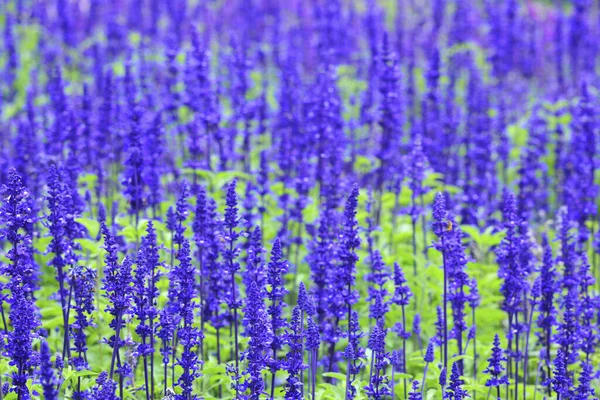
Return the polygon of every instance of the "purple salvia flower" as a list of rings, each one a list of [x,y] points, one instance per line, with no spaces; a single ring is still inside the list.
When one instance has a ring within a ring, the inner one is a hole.
[[[397,166],[395,160],[396,158],[392,149],[396,149],[400,143],[402,134],[400,121],[401,121],[399,78],[399,67],[394,53],[391,51],[387,33],[384,33],[381,54],[380,72],[379,81],[379,91],[381,95],[380,118],[379,123],[381,126],[382,130],[377,157],[380,163],[376,186],[379,191],[383,190],[385,176],[390,176],[394,173]]]
[[[465,308],[470,299],[467,289],[471,282],[466,272],[466,265],[470,260],[466,253],[465,247],[462,242],[463,234],[458,224],[451,220],[448,221],[452,227],[451,236],[447,236],[448,241],[446,242],[448,250],[445,254],[448,267],[449,286],[448,293],[448,299],[451,305],[453,320],[453,327],[451,331],[451,337],[457,340],[458,344],[459,354],[463,353],[463,332],[467,330]],[[462,369],[462,360],[458,360],[458,364]]]
[[[468,88],[468,107],[466,135],[463,139],[466,155],[464,159],[464,206],[462,212],[462,224],[480,225],[488,220],[490,215],[495,209],[495,200],[497,190],[496,169],[492,148],[493,140],[491,136],[491,120],[488,113],[489,105],[489,89],[485,86],[477,68],[471,62],[470,69],[470,76]]]
[[[259,287],[263,287],[265,285],[266,273],[266,265],[264,259],[265,250],[262,246],[262,232],[260,227],[256,226],[250,235],[250,243],[247,250],[247,258],[246,269],[244,272],[242,280],[244,284],[248,287],[252,281],[256,282]]]
[[[4,346],[6,356],[10,358],[11,365],[15,366],[16,370],[12,372],[12,386],[11,391],[16,393],[19,399],[29,399],[30,395],[27,383],[30,376],[30,372],[36,363],[32,346],[32,340],[35,335],[35,331],[39,325],[38,317],[37,316],[39,312],[30,296],[26,286],[20,285],[15,285],[11,291],[9,317],[11,321],[13,329],[8,335],[7,341]],[[18,279],[18,277],[13,277],[13,279]]]
[[[319,315],[318,322],[322,323],[327,315],[329,314],[335,305],[329,298],[329,283],[333,284],[331,274],[337,267],[336,263],[338,254],[336,244],[338,220],[337,209],[337,199],[333,196],[327,196],[325,202],[321,208],[320,215],[316,232],[312,234],[313,240],[308,244],[309,252],[307,258],[311,271],[312,293],[316,303],[317,311]]]
[[[587,241],[589,233],[585,222],[596,215],[595,199],[598,192],[598,188],[594,180],[595,173],[597,141],[596,137],[597,133],[596,113],[593,101],[590,97],[587,86],[583,85],[580,99],[574,112],[573,127],[569,149],[569,159],[565,162],[563,176],[565,199],[571,219],[579,224],[581,229],[578,240],[579,244]]]
[[[580,267],[578,273],[580,282],[579,289],[579,296],[578,309],[577,313],[580,321],[580,329],[581,351],[585,354],[587,361],[594,354],[598,343],[598,337],[595,333],[598,327],[595,318],[598,305],[598,298],[593,292],[593,288],[595,284],[595,279],[591,273],[589,264],[586,253],[582,253]]]
[[[217,206],[213,198],[207,201],[207,216],[206,241],[207,239],[205,262],[205,274],[207,279],[205,285],[204,309],[202,313],[203,317],[206,321],[210,321],[211,325],[216,329],[218,335],[220,328],[225,326],[229,316],[228,312],[222,307],[228,300],[230,289],[230,283],[228,279],[223,279],[223,264],[218,260],[219,256],[222,252],[222,245],[220,233],[222,229],[216,210]]]
[[[66,142],[65,132],[69,132],[70,128],[69,123],[68,110],[67,101],[64,88],[65,84],[63,80],[61,69],[58,64],[53,70],[49,77],[47,89],[49,93],[52,107],[54,120],[52,128],[47,131],[46,151],[48,155],[56,157],[62,157],[65,142]]]
[[[318,363],[318,351],[321,343],[319,331],[317,326],[314,321],[312,317],[308,317],[308,320],[305,346],[308,353],[309,364],[310,374],[309,379],[311,383],[312,398],[316,397],[315,396],[316,388],[316,379]]]
[[[360,372],[363,366],[362,362],[360,360],[365,357],[365,349],[361,347],[361,339],[363,336],[360,325],[357,311],[353,311],[349,322],[348,333],[348,345],[344,357],[346,358],[348,366],[347,369],[347,383],[346,388],[347,398],[351,399],[355,397],[356,393],[356,389],[353,384],[357,376]],[[385,335],[383,340],[385,343]]]
[[[433,339],[434,344],[438,346],[441,350],[444,343],[444,327],[445,327],[443,315],[442,307],[438,306],[436,308],[436,320],[435,325],[436,329],[436,333]]]
[[[159,320],[157,336],[161,341],[161,345],[160,352],[162,356],[164,383],[164,396],[167,392],[168,382],[168,375],[167,371],[173,345],[172,343],[174,338],[176,326],[175,325],[170,311],[166,310],[162,310],[159,314]]]
[[[10,279],[6,287],[11,290],[16,287],[23,285],[26,292],[31,292],[37,288],[37,268],[33,261],[31,243],[31,236],[34,219],[29,191],[23,185],[22,180],[14,168],[8,171],[8,183],[1,188],[4,197],[4,201],[0,210],[0,220],[5,224],[2,233],[2,237],[11,244],[6,256],[11,262],[3,267],[3,271]]]
[[[225,273],[231,285],[227,305],[233,314],[233,318],[235,342],[235,365],[236,371],[239,371],[239,364],[238,323],[238,310],[241,306],[241,302],[238,299],[238,290],[235,277],[240,268],[239,264],[236,260],[239,254],[240,249],[235,245],[241,235],[236,230],[240,222],[238,215],[237,198],[236,192],[237,180],[234,179],[229,185],[227,190],[225,214],[224,219],[225,237],[225,241],[228,245],[223,252],[223,257],[225,261]]]
[[[56,269],[56,279],[59,285],[59,294],[60,303],[63,315],[63,326],[67,326],[67,302],[68,290],[67,286],[68,282],[66,278],[68,271],[65,271],[69,263],[65,258],[68,246],[65,230],[66,217],[65,213],[64,204],[65,188],[63,184],[60,170],[54,164],[50,166],[48,180],[48,194],[47,199],[50,212],[48,219],[48,229],[52,237],[49,248],[49,250],[53,255],[50,264]],[[65,331],[64,347],[69,347],[68,336],[68,328]],[[67,355],[68,349],[63,349],[62,355]]]
[[[134,285],[134,294],[133,298],[134,304],[133,312],[136,316],[138,320],[138,324],[135,330],[142,342],[137,346],[137,354],[143,357],[144,371],[144,375],[147,397],[150,397],[150,391],[153,387],[148,380],[148,357],[152,357],[154,353],[154,321],[157,317],[157,313],[155,305],[158,295],[157,285],[160,275],[157,270],[159,263],[159,258],[156,234],[153,222],[149,220],[146,231],[147,235],[142,240],[133,281]]]
[[[502,310],[508,314],[509,320],[509,331],[508,335],[509,343],[508,348],[509,360],[512,354],[511,342],[515,332],[518,338],[520,327],[515,321],[518,314],[524,310],[524,306],[523,301],[528,290],[527,277],[527,271],[521,263],[520,256],[520,248],[522,239],[519,234],[519,220],[517,214],[516,201],[513,193],[506,193],[504,199],[503,214],[504,226],[506,230],[506,235],[496,250],[497,259],[499,266],[498,276],[503,280],[500,291],[504,297],[502,305]]]
[[[173,230],[173,241],[178,247],[180,249],[185,239],[184,234],[186,229],[186,225],[185,223],[189,214],[189,204],[188,206],[189,188],[187,182],[183,181],[181,184],[180,193],[179,197],[177,201],[176,206],[174,217],[175,221],[175,226]]]
[[[563,272],[560,286],[568,292],[576,289],[579,283],[577,272],[577,261],[575,237],[573,230],[573,222],[567,209],[562,207],[558,212],[557,221],[558,219],[558,238],[560,242],[560,255],[557,261],[562,261],[563,267]]]
[[[113,380],[109,378],[109,374],[105,371],[102,371],[98,376],[96,380],[96,386],[93,387],[90,394],[90,400],[119,400],[119,397],[115,396],[115,392],[117,385]]]
[[[42,340],[40,348],[40,379],[43,390],[44,399],[49,400],[58,400],[58,382],[55,376],[51,359],[51,352],[46,340]]]
[[[392,302],[397,305],[402,306],[408,306],[410,299],[413,295],[408,285],[403,271],[398,264],[399,263],[394,263],[394,273],[393,277],[394,283],[394,293],[392,298]]]
[[[96,279],[97,281],[96,271],[88,267],[80,266],[76,266],[71,270],[70,277],[70,281],[73,292],[74,303],[72,306],[75,313],[75,322],[70,325],[70,329],[73,333],[74,342],[72,350],[76,352],[77,356],[72,358],[72,362],[77,370],[89,369],[86,355],[88,347],[87,342],[86,329],[93,326],[93,314],[95,310],[95,303]]]
[[[543,250],[543,259],[539,277],[541,297],[538,307],[539,314],[536,322],[540,330],[537,334],[543,347],[540,355],[546,364],[548,376],[550,376],[550,364],[551,360],[550,349],[553,328],[556,323],[556,309],[554,303],[554,296],[557,290],[556,271],[552,253],[552,249],[548,241],[547,235],[544,235],[542,244]]]
[[[497,397],[500,400],[500,385],[509,385],[508,377],[504,374],[505,368],[503,364],[508,359],[503,355],[503,351],[500,345],[500,340],[498,335],[496,333],[494,339],[491,357],[488,359],[489,363],[487,368],[482,372],[492,376],[484,383],[488,387],[496,387]]]
[[[183,239],[182,245],[178,252],[177,258],[179,262],[173,272],[173,276],[176,280],[176,285],[177,289],[176,298],[180,318],[182,323],[177,332],[177,338],[183,349],[181,356],[177,360],[177,364],[184,370],[178,380],[177,384],[183,391],[175,397],[179,400],[196,400],[198,397],[192,393],[193,389],[194,383],[201,375],[199,369],[200,362],[196,349],[204,335],[198,328],[194,327],[194,322],[195,310],[198,306],[195,300],[195,270],[191,261],[189,240]]]
[[[439,148],[440,143],[443,143],[440,137],[441,129],[441,111],[439,102],[440,98],[439,88],[440,68],[440,58],[439,51],[436,47],[430,55],[428,68],[426,76],[427,84],[427,96],[423,103],[423,139],[418,133],[413,138],[413,148],[411,158],[411,163],[409,175],[411,179],[411,190],[417,190],[416,196],[420,196],[420,186],[424,177],[425,169],[425,163],[429,159],[434,170],[442,172],[446,170],[446,166],[449,161],[444,156],[448,154],[449,148]]]
[[[285,400],[299,400],[304,399],[304,391],[301,376],[302,371],[307,367],[303,361],[303,344],[304,340],[303,323],[301,316],[301,311],[299,307],[295,307],[292,312],[292,316],[285,336],[285,340],[289,348],[286,358],[284,362],[285,368],[288,372],[288,376],[285,387]]]
[[[588,29],[586,15],[589,15],[589,6],[591,2],[587,0],[573,0],[574,11],[570,20],[569,39],[568,44],[569,54],[571,70],[571,74],[573,78],[573,82],[576,86],[579,83],[580,69],[585,54],[586,38],[588,34]]]
[[[311,317],[315,316],[317,314],[316,307],[312,298],[305,288],[304,282],[300,282],[299,287],[297,303],[300,310],[308,316]]]
[[[574,397],[575,400],[586,400],[595,395],[595,391],[591,386],[593,379],[593,367],[591,363],[587,361],[582,360],[580,370],[578,382],[579,382],[575,392],[576,394]]]
[[[419,347],[422,355],[422,351],[421,330],[421,317],[419,313],[415,313],[414,317],[413,318],[413,324],[412,331],[413,333],[416,337],[419,344]]]
[[[128,63],[125,68],[125,79],[124,83],[127,102],[129,123],[126,146],[127,155],[125,163],[125,168],[122,183],[125,189],[124,192],[129,201],[129,209],[130,213],[136,216],[136,226],[139,213],[143,211],[147,201],[146,197],[144,179],[144,164],[141,139],[142,133],[141,120],[143,111],[137,99],[137,89],[132,76],[131,67]]]
[[[283,308],[287,306],[284,300],[287,291],[284,285],[284,274],[287,273],[288,267],[287,261],[283,257],[280,240],[276,238],[272,248],[271,256],[271,260],[268,264],[267,275],[267,282],[270,286],[270,290],[266,292],[270,302],[268,311],[273,337],[271,345],[272,357],[269,367],[272,374],[272,382],[274,382],[276,372],[282,368],[282,364],[277,357],[277,353],[282,349],[284,342],[278,333],[288,325],[283,315]]]
[[[412,382],[412,389],[408,396],[408,400],[422,400],[423,396],[421,391],[419,389],[419,381],[416,380]]]
[[[273,337],[266,309],[264,302],[265,292],[264,286],[259,286],[259,282],[252,280],[248,286],[245,304],[243,324],[246,329],[246,336],[249,338],[247,350],[242,354],[242,359],[246,360],[248,365],[244,373],[246,377],[245,385],[250,392],[248,400],[259,400],[265,389],[265,384],[263,378],[263,371],[271,361],[270,357],[271,345]]]
[[[548,195],[546,188],[550,186],[548,174],[548,167],[543,161],[546,155],[549,136],[546,121],[543,114],[543,108],[538,105],[533,109],[530,125],[527,146],[522,152],[521,161],[519,171],[519,192],[517,201],[518,205],[518,211],[521,218],[525,220],[530,220],[530,216],[541,213],[546,212],[548,207]]]
[[[358,235],[358,224],[356,217],[358,202],[358,187],[355,186],[347,199],[344,214],[344,228],[342,234],[342,238],[340,260],[341,264],[339,268],[337,278],[340,283],[339,291],[342,291],[336,295],[342,295],[342,303],[347,311],[347,317],[349,322],[352,305],[356,303],[358,299],[358,293],[354,290],[355,286],[355,281],[356,265],[358,258],[356,251],[360,245],[360,239]]]
[[[557,333],[555,336],[554,341],[560,346],[566,367],[577,362],[579,355],[579,351],[581,347],[581,334],[582,328],[578,322],[577,307],[577,293],[575,289],[572,289],[567,292],[563,300],[564,304],[564,309],[562,321],[558,325]]]
[[[27,382],[31,369],[35,363],[32,345],[32,339],[35,335],[35,331],[39,325],[38,314],[33,298],[34,292],[37,287],[37,274],[32,252],[30,234],[33,221],[28,191],[23,185],[20,177],[15,170],[11,168],[8,174],[8,184],[3,186],[4,201],[0,210],[0,218],[4,224],[2,235],[11,246],[5,257],[10,261],[2,267],[2,273],[9,281],[4,287],[11,292],[7,299],[10,305],[9,318],[12,323],[13,330],[8,334],[7,341],[4,346],[7,355],[16,369],[12,374],[12,390],[21,399],[29,399],[29,390],[27,386]],[[1,316],[4,322],[4,310]],[[4,328],[6,334],[7,328],[5,323]]]
[[[554,365],[555,367],[551,381],[552,388],[556,394],[564,398],[570,398],[572,394],[572,388],[573,384],[569,373],[567,369],[567,365],[566,356],[562,349],[558,349],[557,354],[554,360]]]
[[[391,393],[388,383],[388,379],[385,373],[386,366],[389,364],[389,353],[386,352],[385,345],[385,339],[387,330],[378,324],[375,324],[370,334],[368,346],[373,352],[372,370],[369,384],[365,388],[365,392],[371,399],[382,400]]]
[[[102,288],[105,296],[109,301],[105,311],[109,312],[113,318],[109,325],[116,333],[107,340],[113,350],[109,375],[111,381],[115,368],[115,361],[121,358],[116,356],[122,343],[120,334],[122,330],[126,325],[124,317],[130,310],[132,295],[132,279],[131,272],[132,262],[127,255],[119,266],[118,259],[118,249],[114,237],[105,224],[101,224],[101,230],[104,237],[104,247],[107,252],[105,261],[104,276]]]
[[[461,366],[458,362],[454,362],[452,366],[452,371],[450,377],[450,381],[447,389],[444,395],[444,399],[459,400],[469,397],[467,392],[462,388],[463,380],[461,379],[460,372]]]
[[[388,300],[384,300],[388,293],[384,286],[386,282],[390,277],[390,273],[389,270],[383,261],[379,251],[375,250],[373,254],[371,273],[365,276],[365,280],[371,282],[372,284],[368,289],[368,295],[367,299],[370,303],[369,309],[370,311],[370,317],[375,319],[377,323],[387,312],[389,308]]]
[[[421,387],[421,397],[423,394],[425,389],[427,373],[430,362],[431,363],[435,360],[434,353],[434,344],[433,340],[429,342],[425,353],[424,360],[426,364],[424,369],[422,382]]]
[[[148,206],[152,208],[155,217],[156,216],[158,207],[162,199],[161,186],[160,180],[162,171],[160,166],[163,155],[163,151],[165,146],[164,139],[164,127],[161,113],[157,113],[151,125],[147,130],[144,136],[143,146],[145,150],[144,155],[143,181],[148,189],[147,198]]]

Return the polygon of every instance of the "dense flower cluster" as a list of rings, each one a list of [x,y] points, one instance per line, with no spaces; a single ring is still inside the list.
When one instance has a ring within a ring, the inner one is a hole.
[[[599,131],[598,8],[593,1],[459,0],[326,0],[135,1],[11,0],[0,5],[0,192],[0,347],[0,399],[209,399],[382,399],[547,398],[584,400],[598,396],[600,326],[598,191]]]

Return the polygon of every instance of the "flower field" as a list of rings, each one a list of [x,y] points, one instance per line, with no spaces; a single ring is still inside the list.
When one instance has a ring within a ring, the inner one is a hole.
[[[380,399],[593,400],[600,389],[600,244],[599,209],[600,81],[596,66],[600,53],[600,3],[588,0],[2,0],[0,10],[0,400]]]

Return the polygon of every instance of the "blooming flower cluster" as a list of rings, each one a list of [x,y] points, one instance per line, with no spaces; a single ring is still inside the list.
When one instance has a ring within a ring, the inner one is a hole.
[[[0,399],[270,399],[515,399],[594,399],[600,389],[599,193],[599,145],[598,5],[593,1],[489,0],[285,0],[141,0],[5,0],[0,7],[0,196]]]

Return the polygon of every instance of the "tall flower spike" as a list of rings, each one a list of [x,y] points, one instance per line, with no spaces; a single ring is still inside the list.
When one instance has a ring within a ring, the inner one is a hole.
[[[252,232],[250,238],[250,244],[247,250],[247,258],[246,269],[243,276],[243,283],[248,287],[252,281],[256,282],[257,286],[262,287],[265,283],[266,267],[264,259],[264,255],[265,251],[262,245],[262,232],[260,227],[256,226]]]
[[[529,285],[527,279],[528,275],[528,271],[521,258],[521,250],[524,243],[524,237],[520,234],[519,229],[520,220],[517,215],[516,201],[515,197],[512,193],[508,192],[504,195],[503,208],[503,225],[506,231],[506,235],[496,249],[497,260],[499,265],[498,275],[502,282],[500,291],[504,298],[501,308],[507,313],[509,319],[508,350],[509,366],[513,355],[513,349],[511,345],[513,341],[518,341],[519,331],[516,316],[524,310],[524,300],[529,289]],[[518,380],[515,380],[515,386],[518,386]],[[515,358],[520,356],[515,353]],[[515,334],[516,339],[512,340]]]
[[[110,379],[108,374],[106,371],[102,371],[98,376],[96,380],[96,386],[93,387],[90,394],[90,400],[119,400],[119,397],[115,396],[116,384],[114,381]]]
[[[411,385],[412,389],[408,396],[408,400],[422,400],[422,394],[420,390],[419,389],[419,380],[414,380]]]
[[[271,260],[268,265],[267,282],[270,286],[270,290],[267,293],[270,303],[268,309],[273,337],[271,345],[272,353],[272,359],[269,366],[274,381],[275,373],[282,368],[282,364],[277,357],[278,352],[282,349],[284,342],[282,338],[279,334],[280,330],[287,326],[287,322],[283,316],[283,308],[287,306],[284,300],[287,291],[284,285],[284,275],[288,269],[287,261],[283,257],[280,240],[276,238],[272,248],[271,256]]]
[[[26,291],[31,292],[37,288],[37,274],[36,267],[33,261],[30,235],[33,227],[34,217],[32,212],[30,194],[23,184],[21,177],[13,167],[8,171],[8,183],[2,186],[2,192],[4,196],[4,201],[0,210],[0,219],[4,225],[2,235],[11,245],[6,255],[11,262],[3,267],[3,272],[10,277],[7,287],[12,290],[15,285],[26,285]]]
[[[371,372],[371,379],[369,385],[365,387],[365,391],[370,398],[380,399],[391,394],[388,384],[388,379],[385,373],[385,369],[389,361],[389,353],[386,352],[385,345],[386,329],[378,324],[375,324],[371,332],[368,343],[368,347],[372,350],[373,354],[372,357],[374,358],[372,362],[373,368]]]
[[[306,341],[305,345],[309,356],[310,380],[310,384],[312,392],[312,398],[315,398],[316,386],[316,378],[318,363],[318,352],[320,345],[320,336],[318,328],[314,321],[312,317],[308,317],[308,323],[306,337]]]
[[[240,264],[236,260],[239,254],[240,249],[234,246],[241,235],[236,230],[240,221],[238,217],[237,196],[236,191],[237,181],[235,178],[228,186],[226,197],[226,203],[224,223],[226,237],[225,239],[228,247],[224,249],[225,269],[226,274],[231,286],[229,296],[227,303],[229,308],[233,314],[234,335],[235,343],[235,363],[236,373],[239,373],[238,312],[238,310],[241,306],[241,302],[238,298],[238,290],[235,277],[240,268]]]
[[[251,281],[248,287],[245,301],[244,318],[243,323],[246,329],[246,336],[249,337],[247,350],[242,354],[243,359],[247,360],[248,365],[244,373],[250,394],[249,399],[258,400],[265,390],[265,384],[263,378],[263,372],[270,360],[269,353],[271,349],[272,334],[271,327],[268,320],[268,316],[264,302],[264,287],[258,286],[257,281]]]
[[[129,311],[131,303],[132,289],[131,285],[132,281],[131,272],[132,263],[127,255],[119,266],[118,260],[118,249],[114,237],[105,224],[101,224],[101,230],[105,240],[104,247],[107,252],[105,261],[104,276],[102,288],[109,303],[106,308],[113,318],[109,325],[113,330],[116,333],[107,340],[113,350],[109,375],[111,381],[114,372],[115,362],[121,359],[117,357],[121,343],[121,331],[126,325],[124,317]]]
[[[579,376],[579,384],[576,389],[577,399],[585,400],[589,398],[594,395],[594,389],[591,388],[591,383],[593,379],[593,366],[588,362],[582,359],[581,364],[581,368]]]
[[[125,188],[125,194],[129,201],[130,207],[130,213],[136,215],[136,223],[140,212],[142,211],[146,204],[147,198],[144,179],[145,171],[145,164],[143,158],[141,140],[142,130],[141,126],[142,110],[137,98],[137,88],[133,80],[130,62],[125,65],[125,78],[124,82],[127,101],[129,123],[126,147],[127,149],[127,157],[125,163],[125,168],[122,182]]]
[[[12,332],[8,333],[7,341],[4,345],[6,354],[11,360],[11,365],[15,366],[16,370],[12,372],[13,391],[17,394],[18,398],[23,399],[29,398],[29,390],[27,383],[31,370],[36,362],[32,347],[32,340],[35,335],[35,331],[39,324],[38,315],[33,298],[37,283],[36,267],[33,260],[30,236],[32,221],[31,210],[28,198],[29,194],[23,185],[21,178],[14,169],[10,169],[8,175],[8,184],[3,186],[4,202],[0,211],[0,219],[5,227],[2,233],[11,246],[6,255],[10,262],[2,266],[2,273],[8,281],[4,288],[10,291],[8,301],[10,305],[9,318],[13,327]],[[4,321],[4,310],[2,314]]]
[[[434,344],[432,340],[428,345],[426,351],[424,358],[424,361],[428,363],[430,363],[434,361]]]
[[[391,51],[387,33],[384,33],[381,54],[381,60],[379,82],[379,91],[382,97],[380,110],[381,116],[379,123],[382,128],[382,132],[377,153],[377,157],[380,161],[380,165],[377,177],[376,186],[378,190],[382,190],[386,176],[392,176],[397,166],[393,153],[391,149],[395,148],[400,144],[402,135],[401,124],[402,117],[401,116],[400,100],[399,75],[400,70],[394,53]]]
[[[426,364],[424,369],[422,382],[421,387],[421,396],[422,396],[425,390],[427,374],[429,364],[433,362],[435,358],[434,357],[434,345],[432,340],[428,344],[424,358],[424,360]]]
[[[147,131],[143,142],[144,152],[144,162],[146,166],[143,171],[144,173],[144,183],[148,189],[147,202],[148,200],[148,206],[152,208],[155,216],[162,198],[161,187],[161,173],[162,175],[161,162],[165,147],[164,129],[163,124],[162,113],[158,112],[153,121],[151,126]]]
[[[194,326],[195,311],[198,306],[195,300],[195,269],[191,261],[189,240],[183,239],[182,246],[178,253],[178,264],[174,272],[174,277],[177,282],[177,302],[179,313],[182,323],[177,332],[177,338],[183,349],[181,356],[176,363],[182,368],[183,372],[179,378],[177,383],[182,391],[182,399],[195,399],[198,397],[192,394],[194,383],[201,375],[199,369],[199,365],[201,362],[198,358],[198,353],[197,349],[203,336],[202,332]]]
[[[447,399],[457,400],[461,400],[469,396],[467,391],[462,388],[463,381],[460,375],[460,366],[458,362],[454,362],[452,366],[452,370],[450,378],[450,382],[447,389],[445,394]]]
[[[137,354],[143,358],[144,377],[148,397],[150,397],[150,391],[153,386],[153,377],[148,368],[148,358],[154,354],[154,321],[157,315],[155,305],[158,294],[157,285],[160,275],[157,271],[159,258],[156,234],[154,228],[153,221],[149,221],[147,227],[147,235],[142,238],[142,243],[138,255],[137,266],[134,276],[134,294],[133,299],[135,305],[133,311],[138,320],[138,324],[135,330],[142,342],[137,346]],[[150,375],[150,383],[148,380],[148,375]]]
[[[565,364],[565,368],[572,364],[576,363],[579,357],[579,351],[581,347],[581,340],[582,328],[579,323],[577,304],[578,300],[576,291],[573,289],[566,293],[564,300],[564,309],[562,321],[558,325],[557,333],[554,338],[554,341],[559,344],[562,350]]]
[[[58,400],[57,380],[53,368],[50,349],[46,340],[42,340],[40,348],[40,376],[41,384],[43,389],[44,399],[49,400]]]
[[[186,229],[186,225],[185,223],[189,214],[189,204],[188,206],[189,188],[187,182],[183,181],[180,188],[180,194],[176,203],[175,216],[175,224],[173,242],[177,244],[179,248],[182,246],[184,239],[184,234]]]
[[[292,312],[292,316],[290,321],[289,328],[286,333],[286,342],[289,348],[285,363],[285,367],[289,374],[287,379],[285,388],[286,390],[285,399],[294,400],[299,400],[304,399],[303,391],[303,383],[301,379],[301,372],[307,367],[303,362],[303,346],[304,336],[301,315],[301,311],[299,307],[295,307]]]
[[[370,313],[370,317],[375,319],[377,321],[383,317],[387,312],[389,308],[389,302],[384,299],[388,294],[388,293],[384,286],[390,277],[389,269],[383,261],[379,251],[375,250],[372,255],[371,265],[371,273],[365,276],[365,280],[370,282],[371,284],[368,289],[368,295],[367,299],[370,303],[369,307]]]
[[[360,360],[365,357],[365,349],[361,347],[361,339],[363,336],[360,325],[357,311],[352,311],[352,313],[349,325],[348,340],[348,345],[346,351],[345,357],[348,363],[347,373],[351,376],[346,387],[346,391],[349,395],[349,398],[353,398],[356,394],[356,390],[353,384],[356,377],[360,372],[363,366],[362,362]],[[385,342],[385,333],[383,341]],[[389,358],[387,354],[385,358]]]
[[[394,265],[394,288],[395,286],[394,294],[392,300],[395,304],[402,306],[408,305],[411,297],[412,297],[412,293],[403,272],[402,268],[396,263]]]
[[[503,350],[500,346],[500,340],[497,333],[494,338],[494,339],[491,357],[488,359],[489,365],[483,372],[490,375],[492,377],[487,380],[485,385],[488,387],[498,387],[498,398],[499,396],[499,386],[504,385],[508,385],[509,383],[508,377],[503,373],[505,370],[503,363],[507,361],[506,357],[503,354]]]
[[[316,307],[310,295],[307,291],[305,286],[302,281],[299,285],[298,299],[297,301],[298,305],[303,312],[307,315],[311,317],[316,315]]]
[[[82,266],[77,266],[72,269],[70,279],[73,290],[74,303],[72,306],[75,313],[75,322],[71,324],[70,330],[73,332],[74,341],[72,350],[76,352],[78,356],[72,356],[72,361],[76,370],[81,370],[89,368],[86,355],[88,350],[87,343],[86,329],[93,327],[93,313],[95,309],[97,275],[95,270]]]
[[[440,192],[437,192],[434,199],[433,210],[433,217],[436,223],[436,227],[434,231],[436,235],[440,236],[439,232],[440,233],[446,230],[446,226],[440,224],[444,223],[447,218],[446,200],[444,194]]]
[[[569,373],[567,369],[567,365],[566,356],[562,349],[558,349],[556,357],[554,360],[554,365],[555,367],[552,379],[551,378],[552,389],[559,395],[563,398],[569,398],[572,393],[572,388],[573,384]]]
[[[53,255],[50,264],[56,269],[56,277],[59,287],[58,295],[63,315],[63,326],[68,327],[67,305],[68,287],[67,270],[69,262],[66,260],[69,247],[69,242],[66,236],[66,224],[68,211],[65,208],[66,196],[67,198],[66,188],[63,182],[61,171],[56,165],[52,164],[48,172],[48,194],[47,199],[50,212],[48,219],[48,229],[52,237],[49,248],[49,250]],[[64,334],[62,354],[65,356],[69,354],[69,329],[65,329]]]

